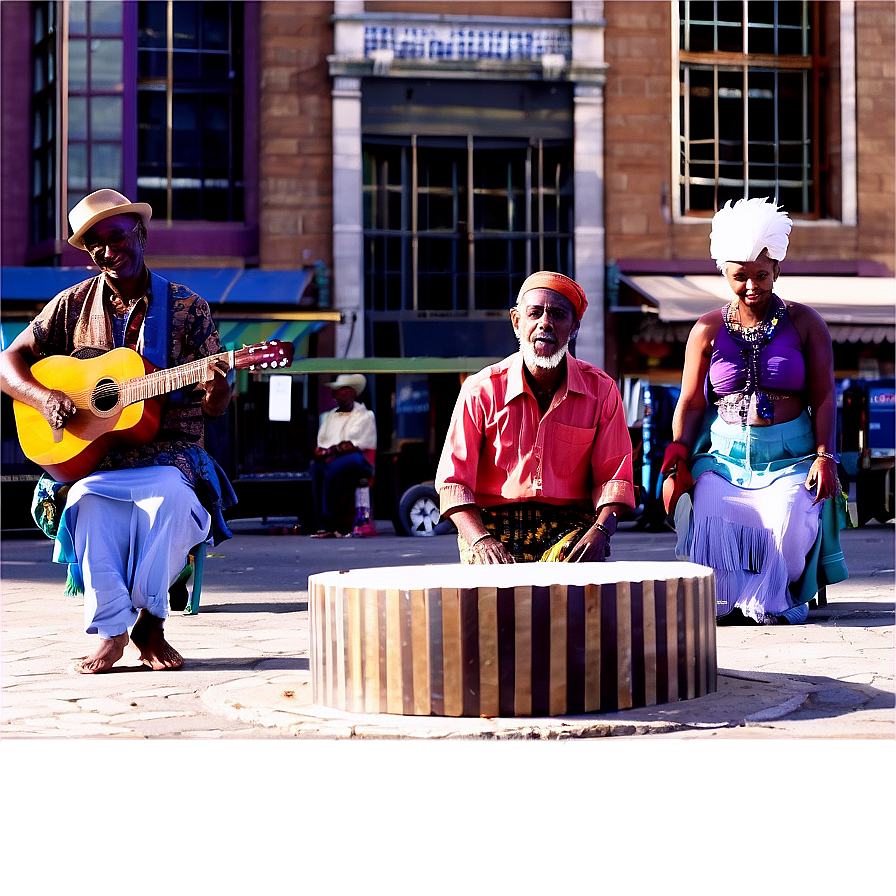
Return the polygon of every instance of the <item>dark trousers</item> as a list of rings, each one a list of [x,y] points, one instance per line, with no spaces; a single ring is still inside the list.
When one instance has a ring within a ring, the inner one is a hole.
[[[321,458],[312,459],[310,470],[312,479],[312,485],[319,530],[333,531],[345,529],[344,517],[346,505],[353,507],[352,501],[354,490],[362,479],[370,479],[373,475],[374,469],[361,452],[356,451],[336,456],[327,462]]]

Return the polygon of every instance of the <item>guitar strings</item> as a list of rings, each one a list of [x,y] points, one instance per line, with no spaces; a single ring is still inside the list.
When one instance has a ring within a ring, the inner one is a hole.
[[[92,396],[102,398],[117,394],[126,399],[124,403],[128,404],[197,382],[201,375],[203,367],[219,359],[227,356],[229,352],[221,352],[172,369],[161,369],[120,382],[102,383],[89,390],[76,390],[66,393],[79,407],[79,398],[85,407]],[[156,391],[156,386],[161,386],[160,390]]]
[[[92,396],[97,399],[118,394],[118,402],[125,405],[198,382],[201,377],[203,367],[209,366],[218,360],[230,356],[231,352],[225,351],[196,360],[175,368],[158,370],[120,382],[101,383],[88,390],[73,390],[66,393],[74,402],[77,407],[88,407]]]

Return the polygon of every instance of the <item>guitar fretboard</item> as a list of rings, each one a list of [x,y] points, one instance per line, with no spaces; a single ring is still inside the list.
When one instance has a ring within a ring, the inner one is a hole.
[[[189,385],[197,384],[203,376],[209,364],[219,359],[228,358],[231,368],[235,365],[232,351],[209,356],[171,369],[162,369],[126,381],[121,384],[121,399],[120,403],[124,406],[172,392]]]

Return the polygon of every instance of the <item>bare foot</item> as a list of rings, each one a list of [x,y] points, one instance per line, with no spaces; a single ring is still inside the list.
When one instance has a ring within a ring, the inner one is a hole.
[[[148,613],[145,609],[141,610],[131,632],[131,642],[138,648],[141,661],[155,671],[178,668],[183,665],[183,657],[164,639],[163,620]]]
[[[116,662],[123,656],[124,650],[128,643],[129,638],[127,632],[109,639],[103,639],[97,651],[92,655],[80,661],[75,664],[75,671],[82,674],[96,674],[109,671]]]

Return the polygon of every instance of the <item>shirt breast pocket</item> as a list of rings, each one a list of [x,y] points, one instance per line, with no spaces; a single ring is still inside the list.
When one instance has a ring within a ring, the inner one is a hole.
[[[552,441],[549,450],[554,469],[561,478],[568,478],[580,474],[580,468],[587,466],[589,463],[597,427],[589,428],[576,427],[565,424],[557,423],[552,429],[551,437]]]
[[[495,434],[491,441],[494,446],[496,466],[508,472],[514,470],[520,459],[520,446],[523,434],[520,429],[524,427],[524,422],[512,418],[510,409],[505,407],[495,415]]]

